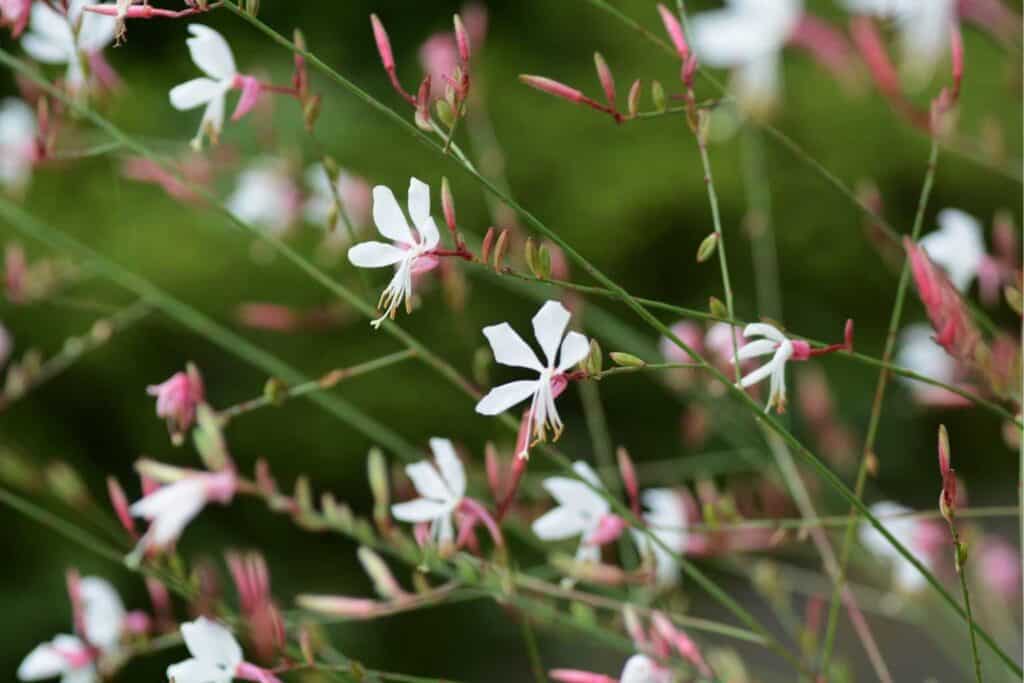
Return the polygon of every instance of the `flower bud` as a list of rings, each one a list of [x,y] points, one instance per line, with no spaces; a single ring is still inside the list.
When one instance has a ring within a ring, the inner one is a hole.
[[[453,235],[455,235],[457,229],[456,214],[454,204],[454,200],[451,191],[450,184],[447,177],[443,177],[441,187],[441,197],[443,214],[446,224]]]
[[[451,129],[454,125],[456,118],[455,111],[449,102],[444,99],[438,99],[435,104],[435,111],[439,119],[447,128]]]
[[[574,103],[581,103],[586,99],[582,92],[576,89],[552,79],[540,76],[523,74],[518,77],[521,82],[528,86]]]
[[[634,464],[627,450],[623,447],[619,447],[616,453],[619,470],[624,486],[635,514],[639,512],[640,503],[639,494],[639,484]]]
[[[590,339],[590,350],[583,362],[584,370],[587,375],[591,377],[596,377],[600,375],[603,369],[603,353],[600,345],[596,339]]]
[[[599,52],[594,52],[594,58],[595,66],[599,80],[604,91],[607,103],[613,110],[615,107],[616,93],[614,79],[612,73],[603,57]]]
[[[362,545],[357,552],[357,556],[364,570],[373,583],[375,590],[379,596],[387,600],[393,600],[406,597],[406,593],[398,583],[387,564],[378,554],[368,547]]]
[[[630,117],[635,117],[639,111],[639,98],[641,93],[642,85],[641,81],[638,79],[631,85],[627,99],[627,109]]]
[[[719,240],[719,236],[717,232],[711,232],[701,243],[697,252],[697,263],[705,263],[715,253]]]
[[[488,262],[496,232],[496,230],[493,226],[488,228],[482,242],[480,260],[484,263]]]
[[[666,111],[666,97],[664,89],[660,81],[656,80],[652,82],[651,89],[651,95],[653,104],[656,111],[660,113]]]
[[[716,297],[709,297],[709,310],[712,316],[719,319],[726,320],[729,318],[728,310],[724,304]]]
[[[133,538],[137,537],[134,519],[131,514],[129,508],[129,503],[126,495],[118,480],[112,476],[107,477],[108,494],[113,508],[118,519],[122,526]]]
[[[455,14],[453,18],[455,37],[460,60],[463,65],[467,65],[471,56],[471,47],[469,35],[459,15]]]
[[[201,403],[196,410],[197,426],[193,433],[194,444],[206,468],[211,471],[220,471],[230,466],[230,456],[221,429],[220,421],[215,412],[207,403]]]
[[[45,468],[44,473],[51,492],[54,496],[72,508],[77,508],[87,505],[90,500],[88,488],[77,473],[68,463],[61,461],[56,461],[51,463]]]
[[[497,239],[494,248],[492,265],[495,272],[500,273],[504,267],[504,262],[508,245],[510,233],[508,229],[503,229]]]
[[[612,352],[608,355],[616,365],[624,367],[643,367],[647,365],[647,363],[635,355],[623,352]]]
[[[385,29],[376,14],[371,14],[370,18],[372,26],[375,41],[383,66],[387,71],[391,71],[395,69],[395,63],[389,39]]]
[[[677,16],[663,4],[659,3],[657,8],[665,28],[680,59],[685,61],[689,55],[689,50],[682,27]]]

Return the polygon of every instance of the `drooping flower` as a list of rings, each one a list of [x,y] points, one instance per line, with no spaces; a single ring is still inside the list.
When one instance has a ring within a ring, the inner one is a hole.
[[[802,340],[790,340],[783,333],[773,326],[765,323],[751,323],[743,330],[744,338],[763,337],[747,343],[738,350],[738,357],[740,361],[765,355],[772,354],[771,360],[744,376],[739,383],[741,387],[746,388],[757,383],[770,376],[770,392],[766,408],[766,412],[775,407],[778,412],[784,412],[786,404],[786,392],[785,375],[786,363],[790,360],[806,360],[810,355],[810,346]]]
[[[181,634],[192,658],[167,667],[167,676],[174,683],[229,683],[236,678],[261,683],[279,683],[279,679],[270,672],[245,661],[240,644],[226,627],[205,617],[200,617],[194,621],[181,624]]]
[[[732,68],[735,91],[740,102],[746,109],[755,113],[770,109],[776,100],[779,87],[779,61],[781,49],[789,39],[798,25],[803,9],[803,0],[774,0],[770,1],[730,0],[727,7],[695,15],[691,22],[692,45],[700,61],[711,66]]]
[[[132,505],[130,509],[133,516],[144,518],[150,522],[150,526],[133,553],[133,557],[150,549],[160,550],[175,542],[188,524],[210,502],[229,503],[233,497],[237,487],[237,475],[231,469],[213,473],[203,472],[189,472],[177,480],[158,488]]]
[[[899,543],[911,551],[924,566],[930,569],[934,566],[935,552],[943,537],[942,531],[932,521],[898,517],[912,513],[911,509],[894,502],[884,501],[870,505],[870,511]],[[859,528],[860,541],[871,553],[889,565],[894,587],[902,592],[913,593],[928,585],[926,579],[916,567],[907,559],[869,522],[862,521]]]
[[[535,353],[507,322],[483,328],[483,332],[491,347],[496,362],[505,365],[533,370],[539,374],[538,379],[514,381],[494,388],[477,403],[476,412],[486,415],[497,415],[531,397],[530,413],[531,428],[526,430],[538,440],[544,440],[548,429],[553,430],[555,440],[560,436],[564,426],[555,406],[555,399],[567,384],[566,372],[589,355],[590,345],[587,337],[574,331],[565,332],[571,316],[568,310],[557,301],[547,301],[532,319],[535,338],[541,347],[547,363],[542,364]]]
[[[299,191],[292,179],[285,164],[279,160],[271,158],[263,158],[255,161],[240,174],[234,191],[227,199],[226,206],[235,217],[242,221],[263,229],[273,235],[280,235],[286,232],[295,221],[299,208]]]
[[[955,287],[963,293],[977,276],[986,256],[985,246],[981,224],[973,217],[959,209],[943,209],[937,216],[939,229],[926,235],[919,240],[919,245],[923,247],[932,261],[944,269]]]
[[[184,371],[179,371],[160,384],[147,387],[147,394],[157,397],[156,414],[167,421],[169,431],[175,444],[180,444],[184,436],[194,421],[197,407],[205,398],[204,386],[199,370],[190,362]]]
[[[395,266],[395,274],[383,292],[378,303],[378,311],[383,311],[382,316],[371,323],[376,329],[387,318],[394,318],[399,306],[404,302],[407,312],[411,312],[412,300],[413,276],[434,269],[440,261],[431,253],[437,246],[441,237],[430,211],[430,191],[426,183],[411,177],[408,195],[408,210],[415,229],[415,237],[391,190],[383,185],[373,188],[373,218],[380,235],[392,240],[392,244],[375,241],[361,243],[349,248],[348,257],[353,265],[366,268]]]
[[[929,325],[919,323],[908,326],[900,333],[896,361],[898,365],[916,373],[946,384],[955,385],[959,379],[958,364],[934,339],[934,332]],[[966,399],[943,388],[901,377],[918,401],[922,404],[936,406],[962,406],[970,404]]]
[[[440,546],[449,545],[454,538],[453,514],[458,508],[466,493],[466,480],[464,468],[456,454],[452,442],[446,439],[431,438],[430,447],[435,459],[435,463],[425,460],[408,465],[405,470],[420,495],[417,499],[392,505],[392,514],[399,520],[412,523],[430,523],[432,539]]]
[[[20,41],[22,47],[28,55],[37,61],[48,64],[67,64],[66,83],[70,90],[79,92],[86,83],[87,65],[92,68],[94,75],[109,80],[112,74],[100,73],[110,68],[102,59],[101,51],[114,40],[116,22],[114,18],[83,11],[89,0],[69,0],[66,15],[57,11],[47,2],[37,2],[32,6],[29,28]]]
[[[575,559],[580,562],[596,562],[600,560],[600,545],[590,540],[599,531],[603,520],[610,516],[610,503],[593,487],[601,488],[600,480],[590,465],[582,461],[575,461],[572,466],[579,479],[559,476],[544,479],[543,486],[559,504],[534,521],[532,527],[534,534],[546,541],[558,541],[580,536],[580,543]]]
[[[173,107],[181,112],[206,105],[193,146],[199,147],[205,135],[216,142],[223,127],[227,93],[234,88],[242,89],[242,96],[232,117],[236,121],[254,107],[261,93],[259,80],[238,73],[232,51],[224,37],[216,30],[200,24],[189,24],[188,29],[193,36],[186,41],[193,62],[206,75],[175,86],[169,93],[170,101]]]
[[[61,683],[96,683],[99,679],[95,668],[96,651],[79,638],[72,635],[62,634],[55,637],[52,641],[38,645],[22,661],[17,671],[17,678],[22,681],[37,681],[61,676]]]
[[[843,0],[846,9],[852,13],[870,15],[894,21],[899,28],[904,70],[911,85],[922,86],[932,74],[939,60],[943,57],[950,43],[950,30],[956,18],[956,0]]]
[[[688,534],[688,511],[683,498],[678,491],[667,488],[658,488],[644,491],[641,496],[644,507],[648,510],[643,514],[643,519],[647,526],[647,531],[667,547],[657,543],[646,533],[640,530],[633,530],[634,539],[643,554],[653,556],[655,562],[656,580],[663,585],[669,585],[677,582],[679,578],[679,562],[671,553],[682,553],[686,546]]]
[[[37,130],[35,115],[30,106],[21,100],[14,98],[5,98],[0,105],[0,187],[19,195],[27,186],[31,178],[33,165],[36,159],[36,146],[35,141]]]

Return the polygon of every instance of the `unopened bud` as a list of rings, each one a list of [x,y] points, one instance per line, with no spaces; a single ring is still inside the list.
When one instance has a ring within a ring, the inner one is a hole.
[[[616,365],[626,367],[643,367],[647,365],[647,363],[635,355],[623,352],[612,352],[608,355]]]
[[[307,131],[313,131],[322,109],[322,100],[321,95],[317,94],[307,98],[303,104],[303,110],[304,124]]]
[[[615,107],[616,93],[614,79],[612,73],[603,57],[600,53],[596,52],[594,54],[595,67],[608,104],[613,110]]]
[[[689,50],[682,27],[677,16],[663,4],[659,3],[657,8],[665,28],[680,59],[686,60],[689,55]]]
[[[1018,316],[1024,314],[1024,301],[1020,290],[1013,286],[1006,286],[1004,289],[1004,297],[1007,303]]]
[[[619,470],[624,486],[635,512],[639,505],[639,483],[634,464],[631,457],[628,452],[624,447],[620,447],[616,453]]]
[[[729,320],[728,308],[723,304],[721,300],[713,296],[709,298],[709,310],[712,316],[718,319],[725,320]]]
[[[468,64],[471,54],[471,47],[469,35],[459,15],[455,14],[453,18],[455,38],[460,60],[463,65]]]
[[[603,353],[600,345],[596,339],[591,339],[590,344],[590,350],[587,356],[583,362],[585,371],[588,376],[595,377],[599,376],[603,369]]]
[[[651,94],[653,105],[656,111],[660,113],[666,111],[666,97],[664,89],[660,81],[656,80],[652,82],[651,89]]]
[[[193,438],[194,444],[206,468],[211,471],[219,471],[224,469],[230,464],[230,458],[225,440],[222,433],[220,421],[215,411],[206,403],[202,403],[197,407],[196,418],[197,425],[193,432]]]
[[[706,237],[702,241],[698,249],[696,259],[698,263],[705,263],[715,253],[719,240],[719,236],[717,232],[712,232]]]
[[[379,512],[383,510],[384,517],[388,517],[387,512],[390,501],[389,492],[389,482],[387,464],[382,451],[378,448],[372,448],[369,452],[367,458],[367,470],[370,487],[374,502],[374,516],[377,517]]]
[[[78,507],[87,504],[90,500],[88,488],[74,469],[67,462],[57,461],[48,465],[45,470],[45,477],[53,495],[72,507]]]
[[[435,106],[435,111],[439,119],[447,128],[451,129],[454,125],[456,118],[455,112],[450,103],[447,100],[441,99],[436,101]]]
[[[107,488],[111,504],[119,521],[124,529],[134,538],[137,534],[134,519],[130,512],[128,499],[123,489],[117,479],[110,475],[107,479]]]
[[[639,98],[641,94],[642,86],[641,80],[637,79],[632,83],[627,99],[627,109],[630,117],[635,117],[639,111]]]
[[[537,254],[537,267],[536,276],[543,280],[549,279],[551,275],[552,265],[551,252],[546,244],[541,244],[538,249]]]
[[[357,552],[357,556],[364,570],[373,583],[375,590],[379,596],[387,600],[392,600],[403,597],[406,593],[401,588],[385,561],[369,547],[361,546]]]
[[[508,229],[503,229],[499,235],[496,241],[493,252],[493,259],[492,263],[494,271],[499,273],[503,270],[506,253],[508,247],[509,237],[510,233]]]
[[[496,232],[496,230],[493,226],[488,228],[482,243],[480,259],[483,263],[488,263]]]
[[[582,102],[586,99],[582,92],[576,89],[552,79],[540,76],[525,74],[519,75],[519,80],[528,86],[574,103],[578,103]]]
[[[454,236],[457,229],[456,216],[453,197],[451,191],[450,184],[447,178],[443,176],[441,186],[441,198],[443,214],[446,224]]]
[[[376,14],[371,14],[370,18],[372,26],[375,42],[384,67],[388,71],[395,69],[395,63],[389,39],[385,29]]]

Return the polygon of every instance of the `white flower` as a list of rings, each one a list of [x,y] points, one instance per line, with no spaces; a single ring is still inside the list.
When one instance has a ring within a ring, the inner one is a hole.
[[[949,46],[951,26],[956,17],[956,0],[843,0],[846,9],[853,13],[873,15],[895,21],[899,28],[904,70],[913,87],[921,87],[930,78],[938,61],[942,58]]]
[[[897,589],[909,593],[917,591],[926,585],[926,578],[872,525],[866,521],[862,521],[859,527],[860,542],[873,554],[891,566],[893,583]],[[918,544],[919,521],[912,518],[882,520],[882,524],[897,541],[909,550]],[[893,502],[884,501],[870,505],[869,510],[877,519],[912,513],[911,509]],[[929,558],[918,556],[918,559],[928,566]]]
[[[747,343],[738,350],[738,358],[741,362],[748,359],[773,353],[771,360],[743,377],[739,384],[744,388],[751,386],[770,376],[770,393],[766,408],[766,412],[775,406],[779,412],[784,412],[786,401],[785,368],[787,362],[794,356],[795,350],[794,342],[785,337],[778,329],[771,325],[762,323],[752,323],[747,325],[743,332],[745,339],[754,336],[765,337]]]
[[[586,357],[590,349],[588,338],[576,332],[565,333],[571,314],[558,301],[547,301],[532,319],[534,334],[548,362],[544,366],[533,351],[507,322],[482,329],[492,349],[495,361],[504,365],[529,369],[539,373],[539,379],[514,381],[494,388],[475,406],[478,413],[486,415],[497,415],[531,397],[530,416],[533,433],[538,440],[545,440],[548,427],[552,429],[557,440],[564,426],[554,405],[557,391],[554,387],[555,381],[564,381],[564,373]]]
[[[200,616],[196,621],[183,623],[181,627],[181,634],[192,658],[168,667],[167,676],[174,683],[229,683],[233,678],[238,668],[243,662],[243,655],[239,643],[228,629],[216,622]]]
[[[671,671],[660,665],[646,655],[637,654],[630,657],[626,662],[619,678],[619,683],[669,683],[672,679]]]
[[[206,75],[175,86],[169,93],[170,101],[173,107],[180,111],[190,110],[205,105],[205,109],[194,145],[198,146],[206,133],[215,141],[223,128],[226,95],[234,85],[237,71],[232,51],[223,36],[215,30],[201,24],[189,24],[188,29],[193,36],[186,41],[192,60]]]
[[[699,14],[691,20],[691,37],[696,55],[702,62],[711,66],[734,68],[734,90],[740,103],[756,112],[770,107],[776,99],[779,79],[779,53],[798,23],[803,11],[803,0],[729,0],[727,7]]]
[[[968,289],[978,273],[986,254],[982,227],[976,219],[963,211],[955,209],[944,209],[936,216],[940,228],[924,236],[919,242],[933,261],[945,270],[954,286],[962,292]]]
[[[378,310],[383,309],[383,315],[371,323],[376,328],[386,319],[394,317],[398,308],[404,301],[407,311],[411,313],[412,279],[414,274],[427,271],[437,265],[437,259],[429,254],[437,247],[440,238],[438,229],[430,213],[430,191],[426,184],[415,178],[411,178],[408,194],[408,210],[416,232],[415,237],[391,190],[384,186],[373,187],[373,218],[380,235],[392,240],[392,244],[375,241],[366,242],[353,246],[348,252],[348,258],[353,265],[366,268],[395,266],[395,274],[383,292],[378,303]]]
[[[287,171],[286,165],[279,160],[264,157],[254,162],[240,174],[235,190],[226,201],[227,208],[239,220],[262,228],[274,235],[281,235],[291,226],[296,216],[298,205],[298,191]]]
[[[88,641],[106,654],[118,650],[124,629],[124,624],[126,611],[120,597],[112,584],[104,579],[96,577],[83,577],[79,582],[79,597],[81,603],[83,626]]]
[[[610,504],[594,487],[601,487],[600,480],[590,465],[582,461],[575,461],[572,467],[580,479],[557,476],[544,479],[543,486],[559,504],[534,521],[532,527],[534,534],[546,541],[557,541],[579,536],[581,541],[575,557],[579,561],[597,562],[600,558],[600,547],[587,541],[597,531],[602,520],[610,511]]]
[[[130,558],[149,549],[162,549],[177,540],[190,521],[195,518],[209,501],[227,503],[232,499],[238,482],[233,471],[225,470],[214,473],[195,473],[163,486],[130,506],[131,515],[150,520],[150,526]]]
[[[404,469],[421,497],[414,500],[393,505],[392,514],[399,520],[412,523],[430,522],[432,538],[440,545],[446,545],[454,539],[452,516],[466,493],[466,479],[463,466],[456,454],[452,442],[446,439],[432,438],[429,443],[437,464],[424,460],[409,465]]]
[[[32,108],[20,99],[6,98],[0,104],[0,186],[19,193],[27,186],[31,176],[34,159],[34,139],[37,133],[36,119]]]
[[[669,549],[664,548],[642,530],[633,530],[633,536],[642,553],[652,555],[655,561],[656,575],[658,582],[664,585],[675,584],[679,578],[679,562],[668,550],[681,553],[685,546],[688,534],[688,515],[682,496],[676,491],[666,488],[644,490],[642,497],[642,501],[647,510],[643,515],[648,531]]]
[[[906,326],[900,334],[896,359],[898,365],[916,373],[947,384],[957,384],[957,363],[934,339],[934,330],[930,325],[922,323]],[[940,404],[960,398],[941,388],[921,383],[910,378],[901,377],[921,402],[932,404]]]
[[[38,681],[60,676],[62,683],[96,683],[99,679],[96,672],[93,653],[83,641],[73,635],[61,634],[49,642],[40,644],[29,653],[21,663],[17,671],[17,678],[22,681]]]
[[[77,90],[85,84],[86,69],[84,65],[89,56],[98,53],[114,40],[116,22],[114,18],[83,10],[90,0],[70,0],[66,16],[54,10],[46,2],[37,2],[33,4],[28,32],[21,38],[21,46],[30,57],[42,63],[67,65],[66,83],[70,89]]]

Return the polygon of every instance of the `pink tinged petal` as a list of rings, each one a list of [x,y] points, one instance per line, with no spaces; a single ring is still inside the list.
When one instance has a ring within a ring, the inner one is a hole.
[[[425,220],[415,223],[417,231],[420,237],[420,246],[424,249],[428,250],[436,248],[440,240],[440,234],[433,217],[428,216]]]
[[[226,671],[214,663],[197,659],[190,659],[169,666],[166,671],[167,678],[175,683],[228,683],[232,678],[231,672]]]
[[[222,95],[224,88],[222,83],[205,77],[201,77],[186,82],[173,87],[169,94],[170,101],[173,107],[180,111],[189,110],[201,106]]]
[[[409,254],[408,250],[402,249],[386,243],[372,241],[362,243],[351,247],[348,252],[349,261],[356,266],[366,268],[375,268],[393,265],[401,261]]]
[[[556,301],[548,301],[541,308],[532,320],[535,337],[544,352],[548,365],[554,365],[555,356],[571,316],[568,310],[560,303]]]
[[[535,353],[508,323],[484,327],[483,332],[492,349],[495,361],[507,366],[531,369],[539,373],[544,369]]]
[[[736,354],[741,361],[756,357],[773,353],[778,345],[777,342],[766,339],[761,339],[749,343],[741,347]],[[730,362],[734,361],[734,357],[730,354]]]
[[[398,520],[411,523],[429,522],[443,517],[451,512],[451,507],[448,503],[420,498],[411,501],[395,504],[391,506],[392,515]]]
[[[263,87],[259,80],[250,76],[235,77],[236,82],[240,82],[242,91],[241,96],[231,117],[232,121],[238,121],[248,113],[256,106],[263,91]]]
[[[430,191],[428,186],[416,178],[411,178],[408,193],[408,211],[413,223],[417,228],[428,219],[430,218]]]
[[[224,668],[228,673],[232,673],[243,660],[242,650],[238,642],[230,631],[226,627],[219,623],[200,616],[196,621],[183,623],[181,627],[182,636],[189,651],[196,659],[218,665]]]
[[[391,190],[387,186],[378,185],[373,188],[373,206],[372,211],[375,224],[380,234],[394,241],[409,245],[413,244],[414,240],[406,219]]]
[[[587,357],[590,351],[590,344],[588,338],[581,334],[576,332],[569,332],[562,343],[560,352],[558,370],[564,372],[568,370]]]
[[[743,333],[744,337],[761,336],[780,343],[786,339],[782,332],[772,325],[764,323],[751,323],[745,327]]]
[[[42,643],[34,648],[21,663],[17,671],[17,678],[23,681],[31,681],[47,679],[60,675],[69,669],[69,663],[51,643]]]
[[[442,501],[450,500],[451,495],[438,470],[430,461],[420,461],[406,466],[405,471],[420,495],[426,498]]]
[[[554,541],[567,539],[582,535],[589,530],[589,526],[584,518],[579,515],[576,511],[564,506],[560,506],[552,509],[534,521],[531,527],[534,534],[539,538],[546,541]]]
[[[188,29],[193,36],[186,41],[192,58],[195,64],[208,75],[217,80],[228,80],[233,78],[237,72],[232,52],[226,41],[220,33],[206,26],[199,24],[189,24]]]
[[[413,261],[410,270],[410,274],[414,276],[421,275],[435,269],[440,263],[440,259],[435,256],[418,256]]]
[[[455,498],[461,498],[465,495],[466,487],[466,478],[463,464],[457,456],[452,442],[447,439],[431,438],[429,443],[436,460],[439,469],[448,489]]]
[[[535,380],[522,380],[508,383],[494,388],[476,404],[476,412],[485,415],[497,415],[520,403],[530,397],[538,389],[539,383]]]
[[[81,579],[79,587],[83,609],[84,630],[89,642],[104,651],[110,651],[118,646],[124,628],[125,608],[115,588],[106,580],[95,577],[86,577]]]

